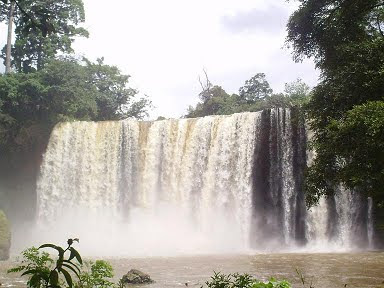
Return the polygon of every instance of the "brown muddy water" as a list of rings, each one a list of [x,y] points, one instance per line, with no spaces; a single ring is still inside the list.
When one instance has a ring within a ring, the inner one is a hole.
[[[200,287],[213,275],[213,271],[219,271],[225,273],[248,273],[260,279],[266,279],[272,276],[290,281],[294,287],[311,287],[318,288],[357,287],[372,288],[381,287],[384,280],[384,252],[366,252],[362,253],[298,254],[294,253],[280,254],[231,255],[205,256],[171,257],[136,258],[106,258],[114,267],[116,280],[130,269],[135,268],[150,274],[156,283],[139,287],[156,288],[165,287],[186,287],[187,282],[189,287]],[[15,261],[0,262],[0,281],[3,287],[25,287],[25,279],[19,279],[17,275],[7,274],[6,270],[13,265],[15,265]],[[305,276],[306,285],[302,285],[295,269],[297,269]]]

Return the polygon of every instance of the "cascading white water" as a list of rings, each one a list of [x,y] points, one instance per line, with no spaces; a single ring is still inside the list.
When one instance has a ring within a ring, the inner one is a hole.
[[[56,236],[63,237],[61,231],[76,235],[88,242],[95,241],[105,249],[104,254],[112,255],[158,255],[184,253],[242,252],[251,247],[261,250],[273,243],[274,247],[287,249],[295,247],[300,243],[310,247],[320,242],[326,245],[334,240],[329,234],[328,222],[331,206],[325,202],[311,212],[305,212],[303,195],[301,191],[302,171],[305,164],[305,134],[303,126],[294,122],[289,110],[277,109],[269,112],[243,113],[226,116],[212,116],[195,119],[167,120],[148,122],[129,120],[110,122],[83,122],[61,123],[53,130],[41,168],[41,173],[37,185],[38,196],[37,221],[44,227],[54,227]],[[343,237],[338,243],[353,242],[353,235],[343,236],[344,230],[353,221],[340,211],[355,204],[339,201],[340,224],[336,228],[336,234]],[[88,252],[102,254],[100,246]]]
[[[255,131],[260,117],[259,113],[243,113],[230,116],[207,117],[199,119],[170,120],[151,122],[141,122],[130,120],[97,123],[87,122],[61,123],[54,129],[41,168],[41,175],[38,182],[38,221],[59,223],[66,226],[64,219],[76,215],[75,223],[80,223],[90,215],[99,221],[104,216],[112,221],[126,224],[120,227],[126,231],[114,237],[141,238],[155,237],[153,235],[140,235],[140,228],[149,230],[152,224],[162,229],[161,233],[170,235],[163,242],[182,234],[187,240],[174,249],[183,252],[185,247],[189,245],[195,249],[201,244],[204,253],[217,248],[242,250],[247,246],[251,208],[252,178],[252,161],[255,143]],[[141,223],[137,229],[128,226],[136,225]],[[229,243],[221,243],[224,238]]]

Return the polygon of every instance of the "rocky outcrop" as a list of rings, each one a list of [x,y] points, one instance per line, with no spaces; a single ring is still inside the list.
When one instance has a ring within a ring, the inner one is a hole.
[[[150,278],[150,276],[149,275],[136,269],[131,269],[127,274],[123,275],[122,280],[121,278],[121,283],[125,285],[126,284],[147,284],[155,282]]]
[[[9,255],[11,242],[11,237],[10,226],[8,220],[6,216],[2,210],[0,210],[0,260],[5,260],[9,259]]]

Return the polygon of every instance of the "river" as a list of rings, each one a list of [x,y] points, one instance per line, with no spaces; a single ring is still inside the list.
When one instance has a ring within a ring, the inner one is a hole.
[[[234,255],[189,256],[177,257],[120,258],[107,258],[114,268],[116,280],[130,269],[135,268],[150,274],[156,282],[147,286],[139,286],[152,288],[169,287],[185,287],[187,282],[189,287],[200,287],[213,275],[213,271],[219,271],[225,273],[232,273],[237,272],[250,274],[260,279],[266,279],[273,276],[279,279],[286,279],[296,287],[332,288],[342,287],[371,288],[382,287],[384,279],[384,252],[362,252],[360,253],[331,253],[313,254],[309,253],[303,254],[296,253],[276,254]],[[0,262],[0,281],[3,287],[25,287],[25,279],[21,279],[14,275],[7,274],[6,270],[13,265],[14,261]],[[305,286],[303,286],[297,273],[296,268],[305,278]]]

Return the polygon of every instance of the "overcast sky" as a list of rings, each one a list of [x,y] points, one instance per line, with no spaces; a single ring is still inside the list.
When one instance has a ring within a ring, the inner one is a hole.
[[[283,90],[284,83],[294,81],[298,76],[311,86],[316,85],[318,74],[312,62],[294,63],[289,50],[283,47],[286,34],[285,26],[289,16],[296,9],[296,4],[280,0],[196,0],[192,1],[172,0],[108,0],[83,0],[85,5],[86,19],[84,26],[90,33],[89,39],[77,39],[74,46],[77,53],[93,60],[103,56],[106,64],[116,65],[125,73],[131,75],[130,85],[150,97],[156,107],[151,114],[151,119],[161,115],[167,117],[179,117],[185,114],[188,105],[196,105],[201,88],[198,79],[199,75],[203,76],[203,68],[207,71],[210,80],[213,84],[222,86],[228,93],[236,93],[245,81],[257,73],[264,72],[274,91],[279,92]],[[5,29],[1,25],[2,45],[5,40]]]

